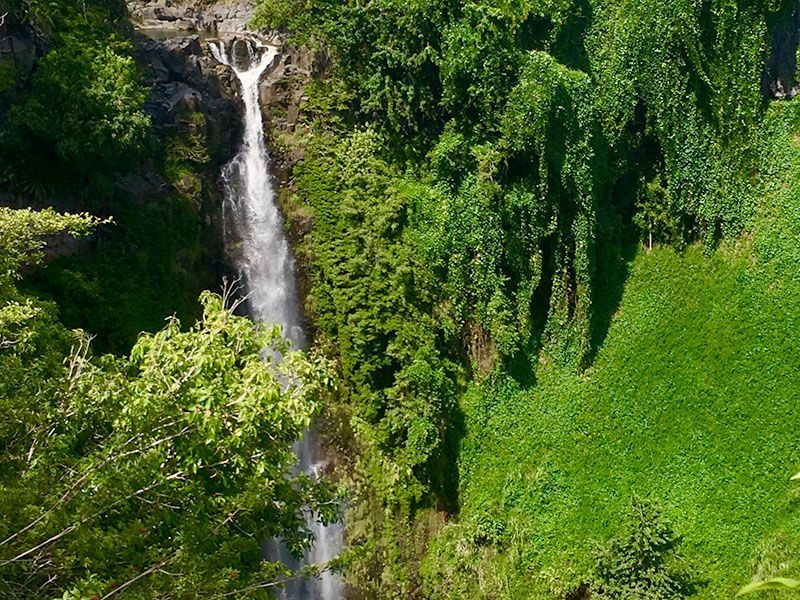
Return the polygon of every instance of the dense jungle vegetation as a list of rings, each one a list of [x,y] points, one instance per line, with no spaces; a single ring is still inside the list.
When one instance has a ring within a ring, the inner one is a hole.
[[[296,472],[293,445],[333,391],[332,367],[324,358],[292,350],[276,328],[255,324],[236,313],[235,289],[228,285],[221,295],[197,290],[207,280],[199,210],[202,188],[165,185],[166,193],[141,200],[124,183],[143,166],[168,183],[191,176],[201,183],[202,165],[212,159],[203,145],[202,115],[187,115],[187,128],[157,133],[143,107],[149,91],[133,57],[125,5],[106,1],[22,2],[0,7],[1,34],[31,40],[40,56],[34,66],[3,54],[0,102],[0,433],[0,598],[85,600],[121,596],[137,598],[268,597],[292,573],[282,564],[264,561],[263,543],[280,535],[296,554],[310,545],[304,511],[312,509],[325,521],[337,513],[334,487]],[[174,314],[186,314],[184,327]]]
[[[205,142],[203,114],[190,114],[176,131],[156,131],[145,109],[148,91],[135,60],[124,4],[105,0],[5,0],[4,27],[33,33],[38,48],[35,68],[0,58],[0,598],[147,598],[266,597],[291,572],[262,558],[262,540],[280,535],[298,552],[309,543],[302,507],[333,519],[337,489],[294,473],[291,445],[316,414],[323,413],[341,458],[337,474],[348,495],[348,548],[341,561],[347,580],[364,598],[588,598],[627,599],[730,598],[749,582],[800,575],[800,517],[791,477],[800,467],[800,103],[770,98],[776,78],[791,89],[796,58],[776,64],[779,36],[797,37],[798,4],[788,0],[258,0],[253,27],[286,31],[292,41],[314,48],[323,66],[306,88],[300,126],[276,142],[303,154],[281,199],[287,214],[313,224],[295,248],[309,285],[305,308],[316,340],[310,353],[289,350],[278,331],[237,316],[233,292],[201,292],[218,284],[213,244],[199,214],[212,198],[203,174],[221,159]],[[143,168],[158,174],[165,190],[143,200],[123,183]],[[271,360],[263,347],[281,350],[285,360]]]
[[[291,141],[306,150],[286,206],[313,218],[314,227],[301,248],[313,282],[307,305],[322,346],[340,362],[341,401],[352,422],[354,443],[361,451],[351,486],[357,493],[350,516],[351,581],[371,597],[485,598],[728,598],[749,581],[796,573],[798,517],[789,478],[798,468],[798,253],[798,112],[794,101],[771,102],[761,91],[776,74],[772,41],[792,28],[797,8],[792,2],[571,0],[329,2],[318,0],[260,1],[256,23],[281,28],[330,56],[330,73],[310,87],[305,128]]]

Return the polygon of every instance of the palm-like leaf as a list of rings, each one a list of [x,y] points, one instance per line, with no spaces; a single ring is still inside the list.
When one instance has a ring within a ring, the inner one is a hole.
[[[738,592],[737,596],[741,596],[747,594],[758,591],[771,590],[797,591],[800,590],[800,581],[786,578],[775,578],[770,580],[757,582],[752,583],[744,587]]]

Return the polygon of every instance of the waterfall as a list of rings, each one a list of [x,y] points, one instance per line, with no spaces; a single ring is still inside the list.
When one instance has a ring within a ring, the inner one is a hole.
[[[269,159],[264,139],[258,84],[262,75],[277,55],[277,49],[263,44],[255,38],[234,39],[229,45],[221,41],[209,42],[209,48],[216,60],[232,69],[241,84],[244,107],[244,134],[240,149],[222,171],[224,191],[223,217],[225,244],[232,256],[246,292],[248,312],[253,320],[279,324],[295,347],[305,347],[305,342],[300,309],[297,299],[294,262],[285,233],[282,216],[276,204],[274,187],[269,172]],[[293,560],[280,542],[269,541],[267,552],[271,560],[281,560],[293,568],[306,564],[325,564],[336,556],[342,544],[342,528],[340,524],[322,525],[309,513],[307,523],[315,538],[314,544],[307,552],[300,564]],[[339,600],[343,595],[340,577],[326,571],[318,578],[288,582],[283,592],[285,600]],[[319,436],[313,426],[295,446],[299,469],[316,477],[324,463],[320,458]]]

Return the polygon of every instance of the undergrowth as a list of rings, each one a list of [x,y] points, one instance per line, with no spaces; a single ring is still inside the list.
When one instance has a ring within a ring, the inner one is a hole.
[[[457,520],[444,528],[423,565],[430,597],[473,598],[569,597],[593,582],[593,547],[619,535],[626,508],[635,496],[657,499],[679,537],[686,568],[693,574],[694,598],[729,598],[756,573],[760,578],[797,572],[799,513],[787,482],[800,466],[800,419],[797,357],[800,353],[800,286],[797,239],[800,180],[797,103],[774,104],[766,122],[773,141],[763,160],[762,198],[747,234],[710,252],[694,244],[681,251],[668,247],[640,248],[631,264],[621,303],[593,367],[579,375],[549,361],[537,366],[535,386],[527,387],[502,374],[470,389],[463,402],[467,431],[460,458],[461,512]],[[502,535],[475,537],[487,518]]]

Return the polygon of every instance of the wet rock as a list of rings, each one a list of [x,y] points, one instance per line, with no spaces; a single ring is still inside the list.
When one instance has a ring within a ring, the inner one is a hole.
[[[153,40],[142,36],[138,39],[137,59],[152,84],[150,96],[145,106],[157,129],[177,128],[187,113],[201,113],[205,116],[209,145],[212,151],[213,162],[216,168],[232,157],[237,145],[241,130],[241,106],[237,99],[239,93],[238,82],[230,70],[217,62],[197,36],[159,40]]]
[[[271,41],[280,47],[280,51],[273,65],[266,71],[259,88],[260,100],[271,157],[274,174],[281,183],[285,185],[291,181],[292,171],[296,163],[303,157],[298,144],[287,143],[294,135],[299,123],[303,105],[306,98],[305,91],[316,69],[317,58],[311,50],[286,44],[279,38]]]
[[[191,201],[204,227],[205,246],[213,261],[211,269],[221,278],[227,271],[223,264],[220,173],[223,165],[232,158],[237,149],[242,132],[240,92],[238,81],[230,70],[216,61],[210,53],[208,45],[197,35],[156,39],[139,34],[136,38],[136,59],[152,88],[145,106],[159,135],[165,141],[164,150],[169,152],[169,140],[196,134],[202,139],[209,158],[208,162],[192,164],[190,172],[174,174],[168,182],[164,176],[170,176],[157,165],[147,165],[137,172],[118,179],[116,183],[131,195],[134,202],[143,204],[162,194],[177,195]]]

